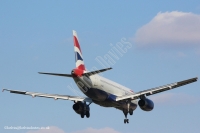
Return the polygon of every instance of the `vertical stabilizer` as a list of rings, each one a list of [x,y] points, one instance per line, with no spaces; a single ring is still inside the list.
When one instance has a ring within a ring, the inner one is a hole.
[[[78,37],[76,31],[73,30],[73,34],[74,46],[75,56],[76,68],[83,70],[85,70],[85,67],[82,54],[81,49],[79,43]]]

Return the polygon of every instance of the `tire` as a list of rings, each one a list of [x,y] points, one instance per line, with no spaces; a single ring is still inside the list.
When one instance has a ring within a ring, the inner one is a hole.
[[[81,113],[81,118],[84,118],[84,112]]]
[[[86,111],[86,117],[89,118],[90,116],[90,112],[88,111]]]

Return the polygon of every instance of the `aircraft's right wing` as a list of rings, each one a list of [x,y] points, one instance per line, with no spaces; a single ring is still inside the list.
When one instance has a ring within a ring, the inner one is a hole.
[[[52,98],[56,100],[59,99],[68,100],[75,101],[79,101],[92,102],[92,99],[91,99],[87,97],[83,97],[73,96],[65,95],[51,94],[43,93],[33,92],[23,91],[15,90],[3,89],[3,91],[10,91],[10,93],[21,94],[25,95],[29,95],[33,97],[39,97]]]
[[[117,97],[116,100],[117,101],[128,99],[132,99],[133,100],[138,99],[142,96],[147,96],[159,93],[165,91],[173,89],[187,84],[192,83],[197,81],[199,79],[196,77],[194,78],[193,78],[177,82],[170,84],[169,84],[162,86],[146,90],[138,92],[134,94],[122,96]]]

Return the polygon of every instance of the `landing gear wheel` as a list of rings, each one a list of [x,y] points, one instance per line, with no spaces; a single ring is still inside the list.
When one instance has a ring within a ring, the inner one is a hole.
[[[130,122],[129,121],[127,118],[127,116],[129,111],[127,110],[123,110],[123,112],[125,116],[124,122],[125,124]]]
[[[129,123],[129,119],[124,119],[124,123],[127,124],[125,123]]]
[[[90,116],[90,112],[88,111],[86,111],[86,117],[89,118]]]
[[[84,112],[81,113],[81,118],[84,118]]]

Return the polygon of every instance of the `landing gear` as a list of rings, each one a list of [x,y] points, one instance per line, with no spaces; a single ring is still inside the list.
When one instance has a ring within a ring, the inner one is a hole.
[[[124,123],[127,124],[125,123],[129,123],[129,119],[124,119]]]
[[[84,114],[85,115],[83,111],[81,114],[81,118],[84,118]]]
[[[88,111],[86,111],[86,117],[89,118],[90,116],[90,112]]]
[[[85,108],[87,109],[85,110],[83,110],[80,115],[81,115],[81,118],[84,118],[85,115],[88,119],[90,116],[89,106]]]
[[[90,116],[90,110],[89,105],[92,103],[90,103],[87,105],[85,101],[82,105],[82,111],[83,112],[79,113],[82,119],[83,118],[84,118],[85,115],[88,119]]]
[[[129,110],[123,110],[123,112],[125,116],[124,123],[126,123],[124,124],[129,123],[129,119],[127,119],[128,111]]]
[[[134,108],[130,107],[131,103],[131,100],[127,100],[124,106],[123,107],[123,112],[125,116],[124,123],[126,123],[124,124],[129,123],[129,119],[127,119],[127,116],[128,114],[133,115],[133,109]]]

